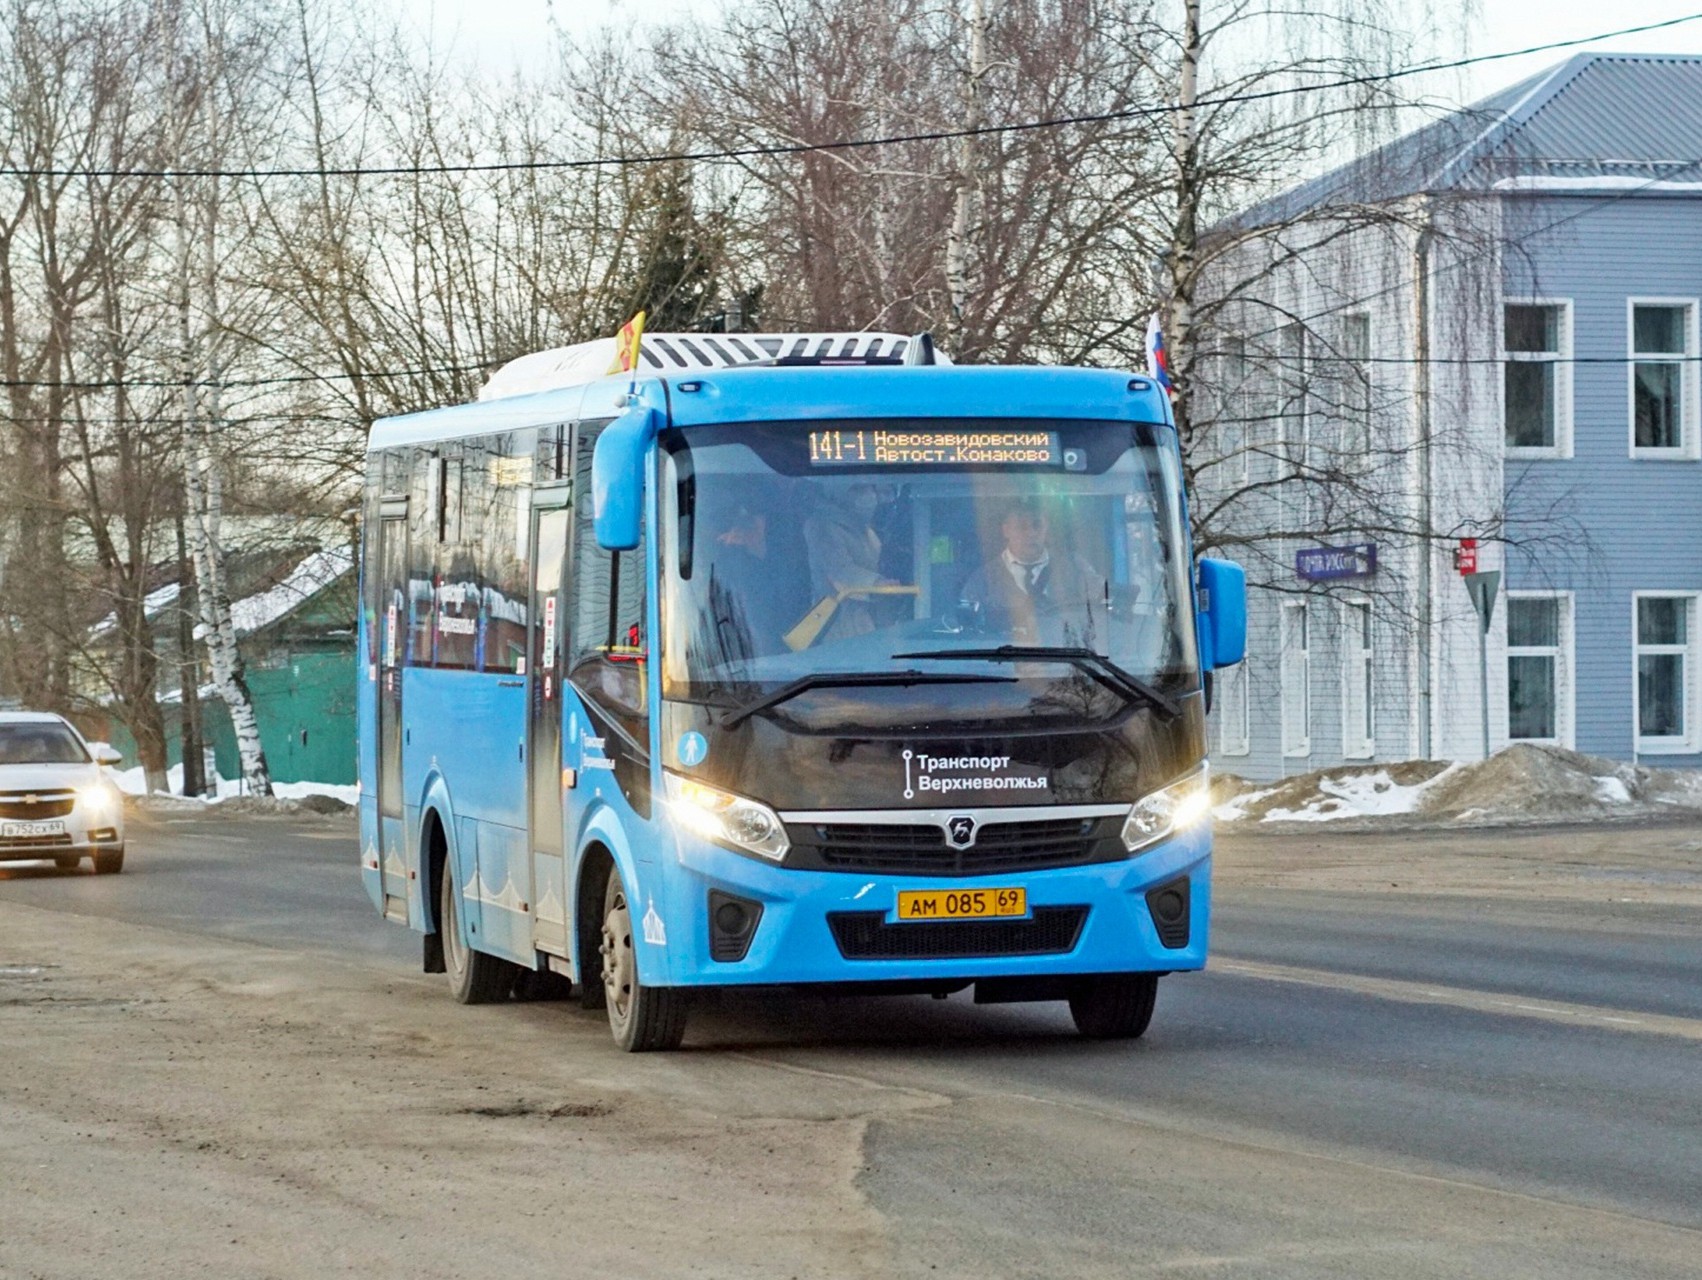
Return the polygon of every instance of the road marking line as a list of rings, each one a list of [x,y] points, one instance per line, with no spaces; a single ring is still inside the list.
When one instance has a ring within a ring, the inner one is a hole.
[[[1647,1013],[1632,1013],[1592,1005],[1548,1001],[1538,1002],[1470,988],[1447,987],[1407,980],[1382,978],[1246,960],[1213,959],[1210,964],[1211,971],[1263,980],[1335,989],[1401,1002],[1444,1005],[1482,1012],[1507,1014],[1568,1025],[1588,1025],[1702,1042],[1702,1019]]]

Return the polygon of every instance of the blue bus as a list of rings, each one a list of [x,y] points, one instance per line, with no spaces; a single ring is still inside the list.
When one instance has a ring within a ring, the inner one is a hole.
[[[700,988],[738,986],[946,994],[973,987],[977,1002],[1065,1000],[1083,1035],[1132,1038],[1147,1029],[1160,976],[1205,965],[1211,865],[1205,719],[1212,670],[1242,658],[1246,587],[1237,565],[1192,557],[1178,439],[1165,394],[1146,376],[1081,368],[951,366],[923,335],[646,335],[635,372],[608,377],[612,340],[522,359],[496,375],[478,402],[382,420],[371,431],[365,494],[359,713],[362,879],[378,912],[423,934],[423,963],[468,1004],[554,990],[606,1011],[615,1041],[628,1051],[676,1048]]]

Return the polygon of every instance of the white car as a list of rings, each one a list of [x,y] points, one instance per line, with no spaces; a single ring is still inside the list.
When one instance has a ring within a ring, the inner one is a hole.
[[[125,846],[122,796],[103,773],[103,766],[119,763],[121,755],[105,743],[89,743],[65,718],[49,713],[0,712],[0,862],[50,859],[63,868],[73,868],[83,856],[92,858],[96,873],[116,873],[122,870]]]

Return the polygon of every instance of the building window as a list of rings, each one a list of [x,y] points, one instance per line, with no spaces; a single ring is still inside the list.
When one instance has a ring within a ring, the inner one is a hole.
[[[1508,672],[1508,739],[1572,746],[1572,673],[1571,600],[1569,594],[1509,593],[1507,604]]]
[[[1223,482],[1226,489],[1245,486],[1250,477],[1252,422],[1256,412],[1252,394],[1253,369],[1248,357],[1246,339],[1231,335],[1224,340],[1223,379],[1220,400],[1220,450]]]
[[[1504,440],[1509,453],[1571,456],[1571,308],[1566,301],[1519,300],[1504,307],[1503,341],[1504,355]]]
[[[1694,302],[1660,301],[1630,302],[1631,375],[1630,380],[1632,453],[1644,456],[1694,456],[1696,437],[1696,315]]]
[[[1340,395],[1340,413],[1342,420],[1341,448],[1351,457],[1362,458],[1370,453],[1372,440],[1371,427],[1372,400],[1371,339],[1370,317],[1365,314],[1349,314],[1342,318],[1341,346],[1342,372]]]
[[[1286,757],[1310,755],[1310,676],[1308,622],[1308,605],[1301,603],[1284,604],[1281,611],[1281,666],[1280,670],[1283,752]]]
[[[1642,753],[1689,753],[1698,750],[1695,648],[1697,595],[1638,594],[1634,598],[1634,610],[1638,751]]]
[[[1285,325],[1276,335],[1274,381],[1278,403],[1273,416],[1277,477],[1287,519],[1305,522],[1309,508],[1310,485],[1305,478],[1309,460],[1307,362],[1307,335],[1303,324]]]
[[[1214,713],[1218,721],[1219,754],[1226,756],[1244,756],[1250,753],[1250,705],[1248,689],[1247,661],[1213,672],[1215,700]]]
[[[1341,605],[1341,682],[1342,750],[1345,759],[1365,759],[1375,756],[1372,612],[1369,601],[1350,601]]]

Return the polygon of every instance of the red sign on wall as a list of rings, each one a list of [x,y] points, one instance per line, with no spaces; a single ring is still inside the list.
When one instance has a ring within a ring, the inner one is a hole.
[[[1477,549],[1477,540],[1473,538],[1461,538],[1454,557],[1456,570],[1464,576],[1478,572]]]

